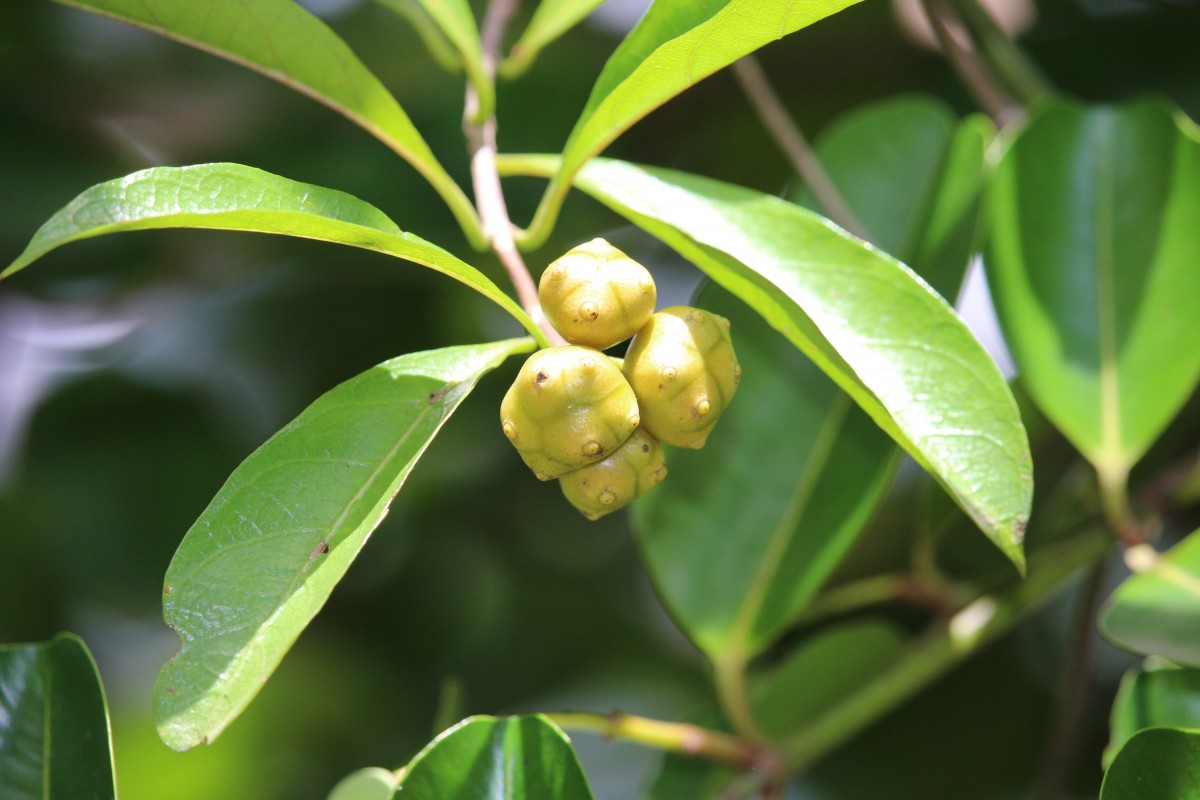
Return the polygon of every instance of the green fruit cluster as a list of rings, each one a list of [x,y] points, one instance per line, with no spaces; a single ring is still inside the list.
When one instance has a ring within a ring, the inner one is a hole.
[[[539,287],[540,301],[548,320],[570,345],[539,350],[527,360],[501,404],[501,429],[539,480],[558,479],[567,500],[592,521],[628,504],[661,481],[666,475],[665,455],[660,443],[689,448],[702,448],[718,417],[731,400],[741,376],[726,319],[696,308],[674,307],[655,313],[656,287],[647,269],[601,238],[572,249],[545,269]],[[599,352],[634,337],[622,363]]]

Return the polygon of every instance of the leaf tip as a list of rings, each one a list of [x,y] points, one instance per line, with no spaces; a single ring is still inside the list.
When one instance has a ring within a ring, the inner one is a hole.
[[[1023,548],[1023,544],[1029,519],[1025,516],[1018,516],[1007,531],[1008,535],[1005,542],[1001,546],[1002,552],[1010,559],[1021,578],[1027,577],[1027,562]]]

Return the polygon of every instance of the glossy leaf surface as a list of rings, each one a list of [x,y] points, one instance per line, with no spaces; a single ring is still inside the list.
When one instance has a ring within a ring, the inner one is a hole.
[[[309,621],[315,616],[383,516],[408,474],[446,420],[482,376],[510,355],[532,349],[533,341],[521,339],[476,346],[459,346],[402,356],[375,367],[326,393],[240,465],[184,538],[167,571],[164,588],[164,618],[181,640],[181,651],[162,669],[154,689],[160,737],[172,748],[182,750],[213,740],[254,697]]]
[[[1119,586],[1101,612],[1100,625],[1102,631],[1109,639],[1122,648],[1145,655],[1159,655],[1181,664],[1200,667],[1200,584],[1200,532],[1193,532],[1146,571],[1132,576]]]
[[[475,121],[481,121],[494,114],[495,102],[493,83],[484,68],[480,39],[475,19],[467,0],[417,0],[453,45],[460,55],[465,72],[477,92],[479,104],[475,116]]]
[[[445,172],[396,99],[341,38],[315,16],[291,0],[209,0],[199,3],[189,0],[59,0],[64,3],[127,22],[238,63],[286,85],[326,105],[358,124],[412,164],[444,197],[464,229],[474,231],[479,227],[469,200]]]
[[[903,265],[845,233],[805,209],[772,196],[693,175],[598,158],[578,174],[577,186],[671,246],[750,306],[818,365],[918,462],[938,480],[991,539],[1019,568],[1023,563],[1022,542],[1032,496],[1032,467],[1027,439],[1014,399],[997,367],[946,302]],[[505,159],[504,168],[509,173],[552,174],[555,160],[528,156]]]
[[[481,717],[468,718],[440,735],[413,759],[395,795],[398,800],[592,800],[593,796],[570,742],[560,729],[541,716],[503,717]]]
[[[741,301],[711,284],[694,304],[728,318],[743,377],[736,395],[702,450],[672,450],[668,457],[669,477],[635,505],[634,526],[644,558],[667,606],[686,632],[711,656],[729,648],[756,653],[787,625],[819,589],[854,540],[886,486],[897,452],[891,441],[818,368]]]
[[[985,150],[995,131],[988,119],[976,115],[960,122],[945,104],[930,98],[910,95],[861,107],[834,121],[817,140],[816,151],[829,176],[873,244],[912,267],[947,300],[954,302],[969,262],[975,240],[985,175]],[[806,208],[822,211],[811,192],[804,188],[793,194]]]
[[[1200,782],[1200,732],[1166,728],[1151,728],[1138,733],[1119,752],[1105,776],[1099,800],[1195,800]]]
[[[0,279],[19,271],[48,252],[70,242],[116,232],[168,228],[199,228],[279,234],[348,245],[379,252],[430,267],[469,286],[500,305],[541,341],[543,335],[522,309],[486,276],[448,252],[400,228],[378,209],[348,194],[295,181],[243,165],[220,163],[177,168],[167,167],[152,168],[91,187],[59,211],[38,230],[24,252],[0,274]]]
[[[81,640],[67,633],[45,643],[26,645],[0,645],[0,796],[8,800],[102,800],[116,798],[107,707],[97,670],[91,656]]]
[[[528,69],[543,48],[582,20],[606,0],[541,0],[537,7],[531,20],[501,67],[501,73],[509,77],[515,77]]]
[[[1148,662],[1146,668],[1130,671],[1124,678],[1112,707],[1110,744],[1105,752],[1105,764],[1109,764],[1128,740],[1141,730],[1152,727],[1172,727],[1200,729],[1200,670],[1192,668],[1180,668],[1165,664],[1152,665]]]
[[[997,169],[992,196],[992,228],[987,263],[1001,322],[1023,382],[1043,412],[1098,469],[1120,473],[1136,462],[1177,413],[1200,379],[1200,347],[1181,347],[1179,343],[1200,341],[1200,271],[1195,267],[1200,248],[1200,142],[1170,106],[1157,101],[1142,101],[1118,108],[1093,107],[1063,101],[1042,109],[1012,144]]]
[[[753,51],[837,12],[858,0],[847,0],[657,0],[612,55],[598,79],[564,149],[558,173],[552,181],[530,229],[541,233],[581,166],[644,116],[696,83]]]

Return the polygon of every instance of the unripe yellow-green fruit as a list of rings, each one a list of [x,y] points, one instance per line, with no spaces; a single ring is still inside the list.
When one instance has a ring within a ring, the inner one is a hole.
[[[633,336],[652,316],[656,300],[656,289],[652,276],[644,267],[600,237],[569,251],[550,265],[542,275],[539,285],[539,297],[544,312],[555,329],[570,343],[602,349],[606,349]]]
[[[603,459],[619,447],[640,424],[640,413],[635,395],[619,368],[601,352],[585,347],[564,346],[540,350],[529,357],[501,403],[502,430],[538,479],[548,480]]]
[[[644,428],[662,442],[678,447],[699,448],[703,446],[715,422],[731,400],[742,374],[730,340],[728,319],[691,307],[672,307],[656,313],[635,337],[626,354],[623,369],[637,397]]]
[[[656,439],[640,428],[632,434],[622,446],[604,460],[578,469],[558,478],[566,499],[591,521],[625,506],[659,483],[667,474],[664,451]]]

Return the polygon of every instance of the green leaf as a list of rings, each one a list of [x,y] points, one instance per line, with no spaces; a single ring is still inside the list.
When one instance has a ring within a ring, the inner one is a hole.
[[[527,70],[544,47],[581,21],[606,0],[541,0],[532,18],[500,68],[501,74],[508,78],[515,78]]]
[[[416,0],[437,24],[459,53],[467,76],[477,93],[479,104],[472,119],[478,123],[494,115],[495,107],[494,83],[484,67],[480,38],[475,19],[466,0]]]
[[[1120,751],[1105,776],[1099,800],[1195,800],[1200,782],[1200,732],[1166,728],[1150,728],[1135,735]]]
[[[284,84],[332,108],[369,132],[414,166],[442,196],[473,243],[482,248],[485,243],[475,210],[465,195],[444,170],[397,101],[340,37],[317,18],[291,0],[209,0],[199,3],[189,0],[58,0],[63,3],[136,25],[245,66]]]
[[[395,773],[378,767],[371,767],[358,770],[342,779],[328,796],[327,800],[391,800],[399,781]]]
[[[382,6],[405,19],[410,23],[430,54],[439,65],[448,72],[455,73],[463,71],[463,59],[444,33],[416,0],[375,0]]]
[[[988,118],[976,115],[959,122],[944,103],[924,96],[898,97],[864,106],[836,120],[818,138],[816,148],[819,159],[842,196],[875,245],[909,265],[946,299],[954,301],[973,253],[985,176],[985,150],[995,131]],[[821,211],[810,190],[792,193],[795,199],[813,210]]]
[[[1066,100],[1043,107],[1011,145],[997,169],[991,197],[992,227],[987,262],[1001,323],[1024,384],[1043,412],[1101,472],[1124,475],[1163,431],[1200,381],[1200,348],[1180,345],[1200,340],[1200,271],[1195,267],[1200,238],[1200,141],[1183,129],[1174,109],[1166,103],[1147,99],[1118,108],[1086,107]]]
[[[326,393],[240,465],[184,538],[167,571],[164,588],[164,618],[181,640],[181,651],[160,671],[154,694],[160,737],[178,751],[212,740],[247,706],[310,620],[315,616],[385,513],[407,475],[447,419],[483,375],[511,354],[531,351],[533,340],[521,339],[476,346],[459,346],[402,356],[375,367]]]
[[[24,252],[0,274],[0,279],[19,271],[53,249],[73,241],[121,231],[169,228],[200,228],[271,233],[319,240],[372,250],[430,267],[471,287],[504,308],[544,345],[544,336],[522,309],[482,273],[440,248],[412,234],[404,232],[378,209],[346,193],[297,182],[239,164],[220,163],[177,168],[169,167],[152,168],[91,187],[59,211],[38,230]]]
[[[612,55],[598,79],[564,149],[558,171],[554,175],[527,234],[528,246],[535,247],[546,239],[573,178],[582,165],[640,119],[696,83],[753,51],[850,6],[859,0],[821,0],[817,2],[796,2],[792,0],[657,0]]]
[[[775,638],[818,591],[857,536],[886,487],[898,454],[894,444],[818,368],[742,302],[710,283],[695,304],[727,317],[743,374],[738,392],[702,450],[673,450],[669,457],[670,478],[635,505],[634,527],[645,561],[666,604],[683,629],[713,658],[726,649],[754,653]]]
[[[394,797],[405,800],[592,800],[593,796],[570,742],[559,728],[541,715],[499,718],[482,716],[469,718],[443,733],[418,754],[409,767]]]
[[[1172,727],[1200,729],[1200,669],[1182,668],[1150,659],[1143,668],[1129,671],[1124,677],[1112,707],[1110,743],[1105,751],[1104,760],[1106,766],[1110,764],[1125,743],[1141,730],[1153,727]]]
[[[70,634],[61,634],[49,642],[29,645],[0,645],[0,797],[10,800],[98,800],[116,797],[107,706],[100,679],[90,653],[80,639]]]
[[[1024,564],[1021,545],[1031,503],[1032,469],[1028,443],[1014,399],[997,367],[950,307],[906,267],[800,207],[768,195],[694,175],[598,158],[578,174],[576,185],[680,252],[766,319],[825,372],[950,493],[976,523],[1019,568]],[[506,173],[552,174],[556,165],[553,159],[525,156],[504,159]]]
[[[1196,531],[1156,561],[1148,569],[1125,580],[1115,591],[1102,610],[1100,620],[1101,630],[1115,645],[1142,655],[1159,655],[1181,664],[1200,667],[1200,578],[1200,531]]]
[[[860,622],[849,622],[818,633],[794,650],[783,663],[761,679],[754,691],[752,701],[756,720],[773,742],[802,729],[852,695],[899,660],[906,643],[904,635],[896,626],[882,621],[869,620]]]

